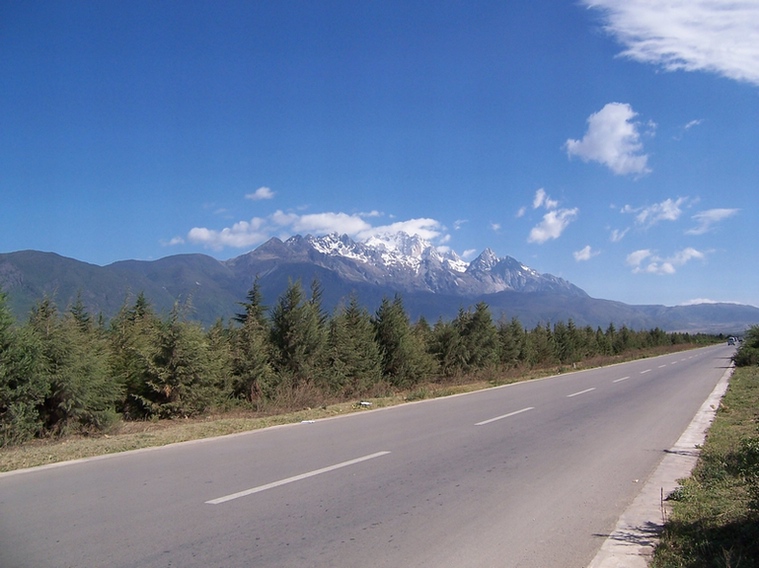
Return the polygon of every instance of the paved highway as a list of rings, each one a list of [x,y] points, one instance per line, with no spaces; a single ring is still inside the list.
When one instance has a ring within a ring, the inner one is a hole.
[[[473,393],[329,419],[33,470],[0,475],[0,566],[5,568],[116,567],[387,567],[410,566],[449,567],[480,566],[551,567],[586,566],[652,471],[685,428],[727,368],[734,348],[717,346]]]

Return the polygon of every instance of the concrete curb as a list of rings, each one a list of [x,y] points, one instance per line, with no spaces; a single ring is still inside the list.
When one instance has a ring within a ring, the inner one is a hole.
[[[678,487],[677,480],[689,476],[697,461],[699,453],[698,446],[704,442],[708,429],[713,421],[722,398],[726,391],[734,367],[730,366],[725,372],[686,430],[671,449],[667,450],[666,454],[639,494],[628,508],[620,517],[614,530],[608,537],[588,568],[647,568],[668,514],[668,505],[663,499]]]

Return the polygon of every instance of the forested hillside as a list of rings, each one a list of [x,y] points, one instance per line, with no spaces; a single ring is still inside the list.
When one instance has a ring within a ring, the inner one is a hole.
[[[479,302],[450,321],[410,321],[400,296],[384,298],[374,314],[353,298],[328,315],[322,307],[320,285],[315,281],[307,292],[299,282],[291,283],[271,308],[263,305],[257,281],[240,304],[239,314],[226,325],[221,319],[207,330],[185,316],[185,307],[177,304],[167,316],[159,316],[142,293],[109,321],[89,315],[80,299],[63,313],[48,298],[38,302],[26,322],[14,321],[4,293],[0,293],[0,446],[18,444],[36,437],[107,430],[120,420],[193,416],[215,409],[239,406],[257,409],[280,403],[317,405],[324,401],[378,395],[428,382],[463,376],[497,376],[505,371],[555,365],[569,365],[597,355],[612,355],[631,350],[682,343],[707,342],[715,338],[656,330],[636,331],[624,327],[576,327],[571,320],[527,329],[516,318],[494,321],[487,303]]]

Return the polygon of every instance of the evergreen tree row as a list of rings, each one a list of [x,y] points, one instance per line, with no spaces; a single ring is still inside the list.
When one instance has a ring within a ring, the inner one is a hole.
[[[618,354],[633,349],[710,340],[705,336],[666,333],[661,330],[636,331],[626,328],[577,328],[572,322],[540,325],[528,331],[516,319],[494,322],[488,306],[482,302],[468,310],[462,309],[453,321],[430,324],[422,318],[412,325],[399,296],[384,299],[372,315],[352,297],[331,315],[322,310],[320,285],[315,281],[307,293],[299,282],[293,282],[270,309],[263,305],[257,281],[241,304],[243,310],[227,324],[220,321],[206,331],[190,319],[189,307],[177,304],[168,316],[158,316],[142,293],[107,323],[88,314],[80,298],[63,314],[50,299],[43,299],[32,311],[27,322],[18,325],[11,316],[5,294],[0,293],[0,446],[22,443],[34,437],[106,430],[122,419],[169,418],[191,416],[237,404],[259,408],[307,399],[310,403],[408,389],[423,382],[488,373],[490,377],[510,369],[572,364],[594,356]]]

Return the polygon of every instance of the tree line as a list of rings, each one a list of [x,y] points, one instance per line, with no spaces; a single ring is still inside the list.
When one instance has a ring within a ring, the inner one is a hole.
[[[384,299],[372,314],[353,296],[329,315],[322,309],[320,284],[315,280],[307,291],[299,281],[291,283],[270,309],[264,305],[257,280],[241,303],[241,311],[226,323],[220,320],[207,329],[191,319],[191,306],[177,303],[169,315],[158,316],[143,293],[125,304],[110,321],[88,314],[80,295],[63,313],[49,297],[38,302],[24,323],[13,320],[5,293],[0,292],[0,446],[22,443],[36,437],[106,431],[123,419],[132,420],[197,416],[211,410],[242,406],[256,409],[308,400],[312,405],[324,401],[378,395],[461,376],[493,376],[510,370],[573,364],[588,358],[665,345],[710,341],[710,336],[668,333],[658,329],[636,331],[625,327],[577,328],[571,320],[525,329],[516,318],[495,320],[484,302],[463,310],[451,321],[428,322],[423,318],[412,324],[400,296]]]

